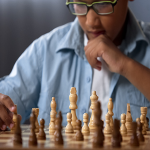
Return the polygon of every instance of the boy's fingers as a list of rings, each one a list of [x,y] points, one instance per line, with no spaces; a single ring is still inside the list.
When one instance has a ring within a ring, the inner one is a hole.
[[[5,130],[7,126],[6,126],[2,120],[0,118],[0,128],[1,130]]]
[[[0,93],[0,103],[6,106],[6,108],[7,108],[12,112],[14,112],[16,108],[13,102],[9,96],[4,95]]]
[[[0,102],[0,119],[6,124],[4,125],[11,126],[9,125],[14,122],[12,122],[12,117],[10,116],[8,111],[6,107],[2,104]]]

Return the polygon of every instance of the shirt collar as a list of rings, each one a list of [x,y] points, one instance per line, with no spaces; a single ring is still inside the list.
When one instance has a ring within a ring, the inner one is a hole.
[[[69,31],[65,36],[59,43],[56,49],[56,53],[57,52],[61,50],[67,49],[74,50],[76,54],[80,56],[84,59],[86,60],[84,49],[84,33],[82,29],[79,24],[77,16],[76,18],[73,23],[72,23]],[[120,48],[125,54],[130,53],[134,50],[136,46],[136,42],[139,41],[143,41],[148,43],[148,41],[138,22],[133,14],[129,8],[128,12],[127,19],[127,29],[125,37],[120,46],[119,46]]]
[[[129,8],[127,18],[128,19],[127,22],[127,28],[125,37],[120,46],[120,48],[125,54],[130,53],[134,50],[138,41],[144,42],[143,41],[148,43],[148,40],[145,35],[140,26],[137,20],[133,14],[130,10]]]
[[[84,45],[84,33],[82,29],[79,24],[78,19],[77,17],[76,17],[73,23],[72,23],[68,33],[65,36],[60,42],[57,47],[56,49],[56,53],[57,52],[61,50],[67,49],[74,50],[76,54],[80,56],[84,59],[87,59],[85,58]]]

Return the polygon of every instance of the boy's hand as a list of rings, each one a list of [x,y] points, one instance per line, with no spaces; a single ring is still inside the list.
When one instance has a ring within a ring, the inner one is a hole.
[[[11,129],[14,125],[14,123],[12,119],[13,117],[13,113],[16,109],[16,108],[13,102],[9,96],[4,95],[0,93],[0,129],[2,130],[6,130],[6,128],[8,125]],[[18,115],[20,119],[21,121],[21,116],[19,115]]]
[[[106,63],[107,64],[110,71],[113,72],[121,74],[123,73],[124,66],[126,61],[127,61],[128,57],[121,52],[108,37],[104,35],[101,35],[96,38],[92,40],[90,40],[85,48],[84,48],[87,59],[91,66],[96,69],[101,70],[101,62],[97,60],[97,57],[102,57],[103,59]]]

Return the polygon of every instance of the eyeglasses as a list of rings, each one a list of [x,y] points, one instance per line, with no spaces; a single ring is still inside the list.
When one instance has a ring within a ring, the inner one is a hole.
[[[74,0],[67,0],[66,4],[70,11],[73,15],[87,15],[88,12],[91,7],[98,15],[108,15],[114,12],[114,7],[117,3],[118,0],[109,1],[105,1],[93,2],[93,3],[89,5],[83,2],[74,2]]]

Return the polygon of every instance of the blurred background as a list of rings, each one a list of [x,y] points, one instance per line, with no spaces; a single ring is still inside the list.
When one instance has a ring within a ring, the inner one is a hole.
[[[50,31],[56,27],[65,24],[65,23],[73,21],[75,17],[71,15],[69,11],[65,5],[65,0],[0,0],[0,77],[2,77],[9,74],[11,71],[14,64],[17,59],[28,46],[36,39],[42,35]],[[138,20],[142,20],[146,22],[150,22],[150,0],[136,0],[133,2],[129,2],[129,6],[137,18]]]

